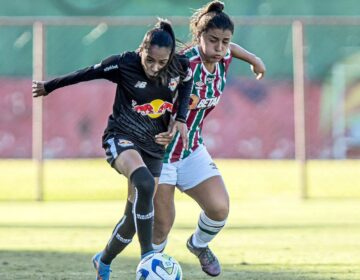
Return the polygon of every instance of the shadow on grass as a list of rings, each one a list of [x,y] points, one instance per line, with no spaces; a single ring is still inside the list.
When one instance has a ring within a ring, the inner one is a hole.
[[[82,280],[95,279],[95,272],[92,266],[91,259],[92,255],[87,253],[57,252],[23,251],[0,251],[0,280],[37,280],[41,279],[52,280]],[[238,280],[292,280],[296,279],[307,280],[344,279],[342,269],[334,271],[335,264],[329,264],[330,268],[327,269],[325,265],[316,266],[316,264],[295,265],[285,264],[255,264],[240,263],[232,265],[224,266],[223,273],[215,279]],[[139,260],[137,259],[128,257],[124,254],[113,261],[111,279],[134,280],[136,266]],[[193,264],[181,262],[184,275],[183,280],[204,279],[211,279],[202,272],[197,264]],[[351,274],[352,266],[347,266],[344,270]],[[346,279],[358,279],[354,276]],[[315,268],[320,266],[320,272]],[[355,265],[352,269],[356,270]]]

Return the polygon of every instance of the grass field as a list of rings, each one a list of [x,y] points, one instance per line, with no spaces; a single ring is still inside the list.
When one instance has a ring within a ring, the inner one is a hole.
[[[231,213],[226,227],[211,245],[223,265],[223,273],[216,279],[237,280],[243,279],[280,280],[300,279],[315,280],[360,279],[360,204],[358,199],[341,199],[345,197],[360,196],[359,162],[343,162],[339,165],[327,162],[310,162],[309,167],[309,182],[312,199],[304,201],[300,200],[298,193],[296,164],[292,162],[254,162],[218,161],[231,195]],[[92,255],[103,248],[109,237],[113,226],[122,214],[124,205],[121,199],[124,195],[121,177],[100,161],[82,161],[68,162],[54,161],[46,164],[46,202],[16,201],[0,203],[0,280],[25,279],[55,279],[59,280],[78,279],[95,279],[90,260]],[[199,208],[182,194],[177,194],[177,216],[175,226],[171,234],[167,251],[181,263],[185,280],[200,279],[209,279],[200,269],[196,259],[185,248],[185,241],[194,229]],[[0,184],[1,199],[30,200],[34,193],[32,167],[31,162],[1,161],[0,166],[1,173]],[[113,263],[112,279],[134,279],[134,271],[138,262],[139,248],[134,241]],[[106,201],[93,201],[99,198],[113,199]],[[20,175],[12,174],[14,166]],[[86,201],[74,201],[81,198]]]

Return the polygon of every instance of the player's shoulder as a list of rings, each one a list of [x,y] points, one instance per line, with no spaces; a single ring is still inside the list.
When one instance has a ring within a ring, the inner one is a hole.
[[[119,60],[123,63],[128,63],[135,62],[139,61],[140,57],[139,58],[139,53],[135,51],[126,51],[120,54],[119,55]]]
[[[185,67],[186,68],[189,64],[189,60],[184,54],[180,53],[176,53],[175,55],[178,61],[179,61],[183,68]]]
[[[180,53],[187,57],[189,60],[190,61],[196,60],[196,59],[200,60],[200,53],[198,47],[195,45],[191,45],[193,46],[189,46],[182,50]]]

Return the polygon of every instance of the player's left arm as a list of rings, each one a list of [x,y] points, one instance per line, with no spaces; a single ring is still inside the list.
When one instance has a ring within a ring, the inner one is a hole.
[[[231,55],[236,58],[244,61],[250,64],[251,65],[251,69],[256,76],[256,79],[261,79],[264,75],[266,71],[266,69],[265,65],[261,59],[254,54],[248,51],[242,47],[232,42],[231,41],[230,46]]]

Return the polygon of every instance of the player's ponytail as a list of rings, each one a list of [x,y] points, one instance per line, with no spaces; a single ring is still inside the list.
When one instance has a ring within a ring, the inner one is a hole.
[[[153,46],[156,45],[160,47],[165,47],[170,49],[169,59],[165,67],[159,72],[159,77],[164,85],[167,83],[167,76],[183,76],[184,74],[180,64],[175,54],[176,48],[176,41],[175,34],[172,27],[170,22],[164,19],[159,18],[157,23],[154,28],[150,30],[146,33],[142,42],[140,46],[140,51],[144,49],[148,49]]]
[[[204,32],[208,31],[210,29],[215,29],[230,30],[233,35],[234,29],[234,24],[228,15],[223,11],[225,6],[223,2],[219,1],[212,1],[201,8],[195,11],[190,20],[190,30],[192,34],[193,39],[193,43],[198,43],[198,39],[200,35]]]
[[[161,29],[168,33],[170,36],[172,40],[171,56],[175,54],[176,40],[174,32],[172,27],[170,23],[166,20],[159,19],[158,25],[159,27],[159,29]]]

